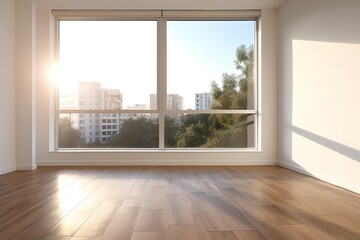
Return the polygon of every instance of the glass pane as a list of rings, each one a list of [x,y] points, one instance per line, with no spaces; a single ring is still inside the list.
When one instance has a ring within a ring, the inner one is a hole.
[[[55,77],[59,88],[59,109],[83,109],[87,110],[94,109],[150,109],[150,94],[156,94],[157,62],[157,26],[156,21],[60,21],[59,56],[59,68]]]
[[[255,21],[167,21],[167,87],[168,99],[167,110],[174,110],[174,106],[182,106],[178,109],[210,110],[208,109],[235,109],[239,110],[248,109],[254,109],[254,45],[255,25]],[[178,96],[173,101],[169,101],[169,94]],[[175,101],[181,102],[181,104],[171,104]]]
[[[59,114],[59,148],[158,148],[159,144],[159,135],[158,131],[159,127],[157,114],[113,114],[100,114],[79,113],[75,114]]]
[[[182,114],[177,115],[169,115],[165,117],[165,147],[170,148],[254,148],[255,144],[255,134],[254,115],[228,114]]]

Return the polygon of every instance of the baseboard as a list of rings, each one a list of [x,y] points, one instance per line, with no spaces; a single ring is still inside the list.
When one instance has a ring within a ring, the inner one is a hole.
[[[11,172],[16,171],[16,167],[15,166],[13,167],[8,167],[0,168],[0,175],[6,174]]]
[[[337,186],[348,190],[356,193],[360,194],[360,186],[341,181],[325,175],[324,174],[320,174],[316,172],[309,172],[297,166],[290,163],[286,162],[279,161],[278,164],[279,165],[286,168],[290,169],[303,174],[313,177],[326,182]]]
[[[37,166],[219,166],[252,165],[276,165],[276,161],[254,160],[222,160],[224,161],[214,160],[179,160],[107,160],[85,161],[81,160],[75,161],[60,161],[58,160],[54,161],[37,161]]]
[[[30,164],[32,165],[28,164],[23,164],[25,165],[18,165],[16,166],[16,170],[21,170],[19,171],[26,170],[35,170],[37,168],[37,164]]]
[[[304,169],[292,164],[285,162],[278,162],[278,165],[291,170],[301,173],[305,175],[311,176],[314,177],[316,177],[312,175],[312,174],[304,170]]]

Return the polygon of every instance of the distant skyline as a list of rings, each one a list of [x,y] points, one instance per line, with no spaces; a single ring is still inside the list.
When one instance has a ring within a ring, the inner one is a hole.
[[[69,86],[78,81],[97,81],[102,83],[103,88],[119,88],[123,95],[123,106],[131,106],[135,104],[150,104],[149,95],[156,93],[157,64],[156,21],[60,21],[60,59],[59,63],[60,73],[60,85]],[[167,94],[180,94],[184,99],[184,109],[195,109],[194,102],[194,94],[198,92],[210,92],[210,84],[212,80],[221,83],[223,73],[237,73],[234,63],[236,48],[242,44],[249,46],[254,43],[254,21],[167,21]]]

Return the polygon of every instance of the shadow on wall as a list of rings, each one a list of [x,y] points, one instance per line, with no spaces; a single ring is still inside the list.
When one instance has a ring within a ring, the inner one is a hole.
[[[293,132],[302,136],[314,142],[334,151],[338,153],[348,157],[359,162],[360,162],[360,151],[356,149],[347,146],[329,139],[323,137],[300,128],[299,128],[295,126],[291,126],[292,132]]]
[[[356,26],[360,25],[360,1],[354,0],[288,0],[279,11],[278,19],[279,35],[278,43],[279,49],[279,67],[278,71],[279,83],[279,150],[280,164],[290,168],[295,168],[304,173],[310,175],[309,172],[316,174],[318,178],[329,180],[334,184],[359,192],[359,187],[360,147],[358,137],[360,133],[360,113],[358,105],[360,98],[358,92],[360,88],[360,70],[359,66],[360,58],[360,31],[356,30]],[[321,165],[328,161],[331,165],[327,166]],[[302,145],[308,140],[308,145]],[[306,157],[312,156],[311,161]],[[300,138],[294,138],[297,134]]]

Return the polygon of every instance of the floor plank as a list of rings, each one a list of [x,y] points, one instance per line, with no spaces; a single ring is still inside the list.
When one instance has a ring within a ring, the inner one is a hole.
[[[132,236],[131,240],[167,240],[167,236],[166,232],[134,232],[133,236]]]
[[[193,218],[197,225],[205,228],[209,231],[229,231],[232,229],[227,222],[220,215],[218,211],[210,202],[206,196],[202,193],[193,193],[189,195],[190,204],[193,214]]]
[[[187,197],[184,195],[169,195],[167,196],[166,197],[166,214],[167,224],[170,225],[193,225],[194,223],[193,217],[192,217]]]
[[[266,240],[264,236],[257,230],[245,230],[241,231],[234,231],[234,232],[238,239],[243,240]]]
[[[166,215],[165,210],[142,210],[140,215],[139,220],[136,226],[135,231],[143,232],[150,231],[165,231],[167,230],[166,219]]]
[[[34,171],[20,171],[0,176],[0,239],[53,240],[104,240],[113,239],[136,240],[148,239],[185,240],[256,240],[273,239],[360,240],[360,195],[304,175],[277,166],[171,167],[123,166],[125,167],[41,167]]]
[[[196,227],[193,225],[170,225],[168,228],[168,240],[200,240],[196,231]]]
[[[102,239],[110,240],[114,239],[131,240],[135,227],[137,221],[140,213],[141,207],[137,206],[132,206],[134,207],[121,207],[118,211],[113,218],[113,219],[107,228],[102,236]]]
[[[121,204],[121,201],[109,200],[108,201],[104,201],[82,225],[76,232],[73,236],[84,236],[88,237],[95,236],[102,236]]]

